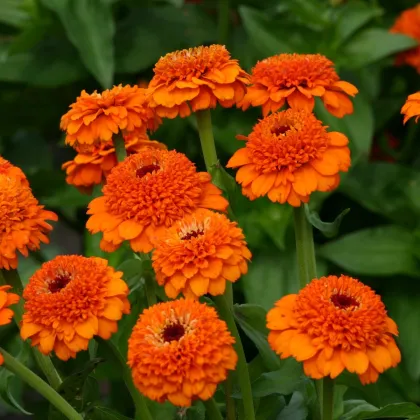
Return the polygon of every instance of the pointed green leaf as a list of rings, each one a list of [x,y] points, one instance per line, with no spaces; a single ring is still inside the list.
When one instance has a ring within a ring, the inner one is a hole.
[[[336,218],[333,222],[323,222],[320,218],[317,212],[310,210],[308,205],[305,204],[305,212],[307,219],[311,224],[313,226],[317,229],[322,232],[325,237],[330,238],[337,236],[342,221],[346,214],[349,214],[350,208],[343,210]]]

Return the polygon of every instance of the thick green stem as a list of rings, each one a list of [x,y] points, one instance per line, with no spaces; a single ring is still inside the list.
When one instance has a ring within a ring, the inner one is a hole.
[[[111,340],[104,340],[98,337],[95,337],[99,344],[102,344],[107,347],[110,352],[114,356],[120,367],[123,379],[135,405],[135,420],[153,420],[153,419],[147,406],[145,398],[136,388],[133,382],[131,372],[124,358],[120,352],[115,346]]]
[[[1,270],[0,275],[1,283],[12,286],[12,292],[18,294],[21,298],[18,303],[14,305],[13,309],[14,313],[14,319],[19,329],[24,310],[23,289],[23,285],[17,270]],[[40,353],[36,348],[32,348],[34,358],[50,384],[54,389],[58,389],[62,382],[61,378],[54,366],[50,358]]]
[[[77,411],[50,386],[3,349],[0,349],[0,352],[4,359],[4,367],[13,373],[43,396],[65,416],[71,420],[82,420],[83,418]]]
[[[228,39],[229,29],[229,12],[230,14],[229,0],[219,0],[218,9],[218,42],[223,45],[227,43]]]
[[[211,399],[204,401],[203,402],[205,406],[207,416],[205,417],[211,420],[223,420],[223,418],[220,412],[214,399],[212,397]]]
[[[226,322],[235,339],[235,343],[234,347],[238,357],[237,372],[241,389],[245,415],[244,420],[255,420],[254,408],[252,391],[248,368],[244,351],[237,327],[235,322],[232,309],[224,295],[213,297],[221,316]]]
[[[206,167],[208,172],[211,172],[213,166],[217,164],[218,160],[215,146],[213,133],[212,128],[211,115],[210,110],[203,110],[195,112],[197,121],[200,140],[205,162]]]
[[[121,133],[119,133],[113,136],[113,142],[118,162],[121,162],[126,158],[127,154],[124,139]]]
[[[156,304],[157,302],[157,298],[155,290],[155,280],[153,277],[153,272],[149,270],[144,271],[145,288],[146,298],[147,299],[148,307],[150,307]],[[138,254],[142,260],[143,261],[150,261],[150,257],[149,254],[145,253]]]
[[[298,269],[300,285],[301,288],[305,287],[312,279],[316,278],[316,265],[313,235],[313,231],[312,227],[306,218],[305,209],[303,205],[299,207],[294,207],[294,221]]]
[[[329,377],[325,377],[322,381],[323,383],[323,387],[322,394],[323,394],[321,407],[321,420],[333,420],[333,413],[334,391],[334,380]]]

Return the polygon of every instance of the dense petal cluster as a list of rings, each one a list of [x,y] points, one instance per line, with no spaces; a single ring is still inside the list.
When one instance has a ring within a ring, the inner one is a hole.
[[[33,251],[39,249],[41,243],[49,243],[48,233],[52,230],[52,226],[45,221],[50,220],[57,221],[57,215],[50,211],[44,210],[43,206],[39,205],[38,201],[33,195],[26,179],[23,174],[13,167],[8,169],[4,172],[0,171],[0,268],[9,270],[17,268],[18,262],[17,252],[19,251],[22,255],[27,256],[29,250]],[[17,172],[17,177],[11,176]]]
[[[0,326],[2,326],[10,323],[12,319],[14,314],[13,310],[8,307],[15,304],[19,302],[20,297],[16,294],[7,292],[12,287],[9,285],[0,286]],[[0,352],[0,365],[2,365],[4,361],[2,354]]]
[[[371,288],[352,278],[343,275],[339,277],[331,276],[315,279],[297,294],[288,295],[280,299],[267,315],[267,326],[270,331],[268,338],[270,346],[283,358],[292,357],[303,362],[305,373],[312,378],[319,379],[325,376],[336,377],[345,369],[357,373],[363,384],[376,382],[380,373],[391,367],[395,367],[401,360],[401,355],[393,337],[398,334],[397,326],[393,320],[387,316],[386,309],[380,298]]]
[[[0,155],[0,174],[5,175],[9,177],[18,179],[24,186],[28,186],[29,188],[29,183],[25,175],[22,170],[18,167],[15,166],[8,161],[2,157]]]
[[[238,138],[246,140],[246,146],[237,151],[228,162],[227,167],[240,167],[236,176],[237,182],[242,185],[243,194],[252,200],[258,197],[267,195],[271,201],[283,203],[287,202],[293,206],[298,206],[303,202],[307,202],[311,193],[315,191],[330,191],[338,186],[340,179],[339,172],[348,170],[350,163],[350,154],[347,137],[337,132],[327,132],[325,127],[313,114],[303,110],[292,109],[269,115],[255,125],[251,134],[247,137],[239,136]]]
[[[249,76],[240,67],[237,60],[231,59],[230,54],[223,45],[211,45],[182,50],[167,54],[158,61],[154,69],[154,76],[149,85],[149,91],[151,95],[150,106],[155,108],[157,114],[162,117],[173,118],[177,116],[185,117],[191,114],[191,109],[195,111],[215,108],[218,102],[222,107],[231,107],[244,98]]]
[[[403,34],[417,40],[420,45],[420,5],[414,7],[406,10],[401,13],[390,30],[390,32]],[[402,52],[397,55],[396,62],[397,65],[401,65],[405,64],[414,67],[420,74],[420,46]]]
[[[160,120],[149,106],[146,90],[137,86],[119,85],[100,93],[94,92],[90,94],[83,90],[81,94],[71,106],[69,111],[61,117],[60,128],[66,132],[66,143],[72,146],[81,144],[90,145],[103,141],[108,142],[112,139],[112,136],[120,132],[124,134],[143,128],[155,129],[159,125]]]
[[[179,406],[190,406],[193,400],[198,399],[206,400],[212,397],[218,384],[226,379],[228,370],[232,370],[236,367],[237,356],[233,348],[234,339],[228,330],[226,323],[218,318],[215,309],[197,301],[181,299],[155,305],[143,312],[134,328],[129,340],[128,353],[128,363],[132,371],[133,380],[136,386],[144,395],[153,400],[161,402],[168,400],[173,404]]]
[[[206,172],[197,172],[194,164],[183,154],[172,151],[152,149],[145,149],[134,155],[130,156],[112,170],[103,189],[103,196],[96,198],[90,203],[88,212],[91,216],[87,223],[88,230],[92,233],[103,232],[103,238],[101,242],[101,249],[111,252],[118,248],[124,240],[128,240],[134,252],[149,252],[153,249],[153,245],[173,223],[200,208],[206,208],[225,211],[229,203],[221,194],[221,190],[211,183],[211,176]]]
[[[245,238],[242,231],[235,222],[231,222],[225,215],[202,209],[175,223],[156,244],[156,248],[153,254],[153,267],[156,273],[156,279],[160,285],[164,285],[167,296],[174,299],[181,293],[188,298],[196,299],[204,294],[219,295],[225,292],[226,281],[234,282],[247,272],[247,260],[251,259],[251,254],[246,245]]]
[[[280,54],[263,60],[257,63],[251,74],[251,84],[243,100],[239,105],[244,111],[250,106],[262,106],[263,115],[267,116],[270,112],[278,111],[286,102],[292,108],[304,109],[310,112],[314,109],[315,97],[320,97],[328,111],[335,116],[340,118],[345,115],[353,113],[353,104],[347,95],[354,96],[359,92],[356,87],[345,81],[340,80],[333,67],[333,63],[324,56],[317,54]]]
[[[107,260],[94,257],[88,258],[75,255],[71,256],[59,256],[43,265],[30,279],[23,293],[25,303],[21,329],[21,335],[23,339],[31,338],[31,346],[36,346],[40,352],[46,355],[53,351],[61,360],[67,360],[71,357],[75,357],[77,352],[87,349],[89,341],[96,335],[104,339],[109,339],[111,335],[117,331],[117,321],[121,319],[122,315],[130,312],[130,305],[127,298],[128,288],[125,282],[121,279],[122,273],[115,270],[109,266]]]
[[[104,182],[111,171],[118,163],[114,145],[112,141],[109,141],[86,147],[82,145],[75,147],[78,153],[74,159],[63,164],[62,168],[66,171],[66,183],[73,185],[83,192],[90,192],[93,186]],[[150,140],[146,134],[130,134],[124,137],[126,151],[128,155],[137,153],[145,148],[151,148],[166,149],[165,145],[157,141]]]
[[[418,92],[413,94],[409,95],[406,101],[401,110],[401,114],[405,115],[404,116],[404,121],[403,119],[404,124],[411,118],[416,116],[415,120],[416,124],[420,116],[420,92]]]

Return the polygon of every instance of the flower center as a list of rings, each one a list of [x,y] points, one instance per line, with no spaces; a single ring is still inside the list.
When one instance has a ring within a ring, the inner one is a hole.
[[[202,229],[198,229],[186,233],[180,238],[183,240],[189,240],[192,238],[196,238],[204,234],[204,230]]]
[[[287,131],[289,131],[291,127],[289,125],[275,124],[271,129],[271,133],[276,135],[276,136],[287,133]]]
[[[351,296],[346,295],[339,293],[332,295],[330,300],[334,305],[335,306],[340,309],[347,309],[352,307],[357,309],[360,305],[358,301],[354,298]]]
[[[160,168],[161,167],[157,164],[149,164],[151,165],[146,165],[136,170],[136,175],[138,178],[142,178],[143,177],[147,174],[152,173],[159,170]]]
[[[185,333],[185,329],[183,325],[182,325],[178,323],[176,324],[172,324],[167,326],[164,330],[162,335],[163,339],[165,342],[178,341],[183,337]]]
[[[62,290],[71,280],[70,276],[66,275],[62,275],[58,274],[60,275],[56,275],[55,279],[51,281],[48,285],[48,288],[51,293],[56,293]]]

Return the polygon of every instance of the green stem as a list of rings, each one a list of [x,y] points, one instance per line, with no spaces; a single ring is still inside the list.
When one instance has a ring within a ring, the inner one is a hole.
[[[205,162],[206,167],[208,172],[211,173],[213,166],[217,164],[218,160],[215,146],[213,133],[212,128],[211,115],[210,110],[203,110],[195,112],[197,121],[200,140]]]
[[[23,293],[23,285],[17,270],[0,270],[0,282],[12,286],[12,292],[18,294],[21,298],[18,303],[14,305],[13,309],[14,313],[14,321],[20,329],[20,325],[24,311],[24,301],[22,297]],[[50,358],[40,353],[36,348],[32,348],[34,358],[50,384],[54,389],[58,389],[62,382],[61,378]]]
[[[157,299],[155,289],[156,283],[154,278],[153,277],[153,271],[147,270],[146,270],[143,275],[145,282],[145,290],[148,307],[150,307],[156,304],[157,303]],[[141,253],[140,256],[143,262],[144,261],[150,261],[150,257],[149,254],[145,253]]]
[[[51,387],[45,382],[17,360],[3,349],[0,348],[0,352],[4,359],[4,365],[9,371],[13,373],[43,396],[65,416],[71,420],[83,420],[82,416],[64,399]]]
[[[153,420],[153,419],[147,406],[145,398],[136,388],[133,382],[131,372],[124,358],[120,352],[115,346],[111,340],[104,340],[98,337],[94,337],[101,345],[101,343],[106,346],[120,366],[121,371],[123,379],[135,405],[135,420]]]
[[[124,139],[122,134],[120,133],[119,133],[113,136],[113,142],[118,162],[122,162],[127,156]]]
[[[226,322],[235,339],[234,347],[238,357],[237,372],[241,389],[245,415],[244,420],[255,420],[254,408],[252,391],[248,368],[244,351],[237,327],[234,319],[233,312],[225,296],[214,296],[213,298],[218,308],[220,315]]]
[[[311,226],[306,217],[304,205],[299,206],[301,207],[294,207],[294,221],[298,269],[300,285],[301,288],[305,287],[312,279],[316,278],[316,265],[312,226]]]
[[[321,404],[322,409],[321,420],[333,420],[333,413],[334,391],[334,380],[329,377],[326,377],[322,380],[323,384],[323,389],[322,396],[323,394],[322,402],[322,406]]]
[[[206,409],[207,418],[210,420],[223,420],[223,418],[220,412],[214,399],[210,398],[209,400],[203,401],[204,405]]]
[[[223,45],[227,43],[229,31],[229,12],[230,14],[229,0],[219,0],[218,9],[218,42]]]

